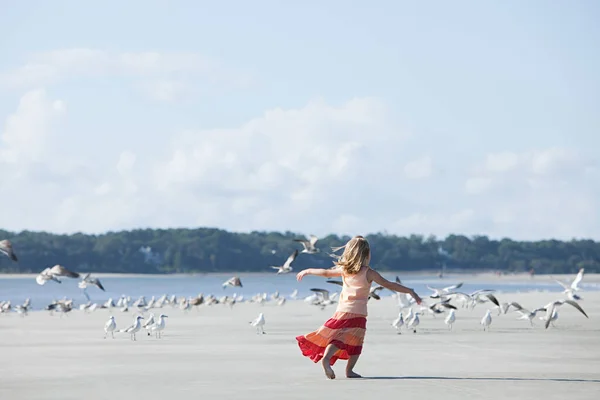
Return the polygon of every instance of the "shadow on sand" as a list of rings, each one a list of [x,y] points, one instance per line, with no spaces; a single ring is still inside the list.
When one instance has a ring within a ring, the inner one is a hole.
[[[532,382],[536,381],[555,382],[577,382],[596,383],[600,383],[600,379],[580,379],[558,378],[527,378],[505,377],[452,377],[430,376],[377,376],[371,377],[363,376],[362,379],[371,380],[436,380],[479,381],[517,381]]]

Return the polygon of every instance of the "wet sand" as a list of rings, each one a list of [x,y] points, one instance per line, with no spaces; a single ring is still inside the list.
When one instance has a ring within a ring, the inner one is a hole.
[[[356,369],[365,378],[353,380],[344,378],[344,360],[333,366],[338,378],[334,382],[325,379],[321,366],[301,356],[294,337],[316,329],[334,312],[333,307],[323,310],[300,301],[289,301],[282,307],[271,304],[237,304],[233,309],[220,305],[200,307],[187,313],[169,306],[153,312],[169,314],[163,339],[157,339],[140,332],[135,343],[124,333],[115,334],[116,338],[103,339],[103,326],[110,312],[102,309],[90,314],[75,310],[65,317],[51,316],[46,312],[33,312],[23,318],[14,313],[0,315],[0,398],[37,400],[104,399],[195,399],[209,397],[215,399],[300,399],[348,396],[459,399],[470,398],[493,399],[593,399],[600,393],[600,292],[580,292],[584,299],[580,303],[589,315],[589,320],[567,304],[560,308],[556,327],[545,330],[538,318],[532,329],[527,321],[518,321],[514,312],[498,316],[494,310],[491,330],[483,333],[480,321],[488,305],[478,305],[472,312],[459,308],[453,331],[449,331],[443,321],[444,317],[423,316],[417,334],[403,330],[399,336],[390,323],[398,315],[394,300],[388,297],[370,303],[367,333],[363,353]],[[561,296],[556,293],[499,294],[499,301],[518,301],[525,308],[540,307]],[[266,322],[266,335],[257,335],[248,322],[264,311]],[[112,309],[119,329],[132,323],[133,314]]]

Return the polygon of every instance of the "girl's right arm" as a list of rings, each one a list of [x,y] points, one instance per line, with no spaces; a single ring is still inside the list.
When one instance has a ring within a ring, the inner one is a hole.
[[[415,300],[417,304],[421,304],[421,298],[415,293],[413,289],[404,286],[394,282],[389,281],[381,276],[380,274],[372,269],[369,269],[368,274],[368,279],[375,282],[380,285],[390,290],[402,293],[407,293],[411,295]]]
[[[297,280],[300,282],[305,275],[313,275],[325,277],[329,278],[333,277],[337,277],[341,276],[341,270],[337,269],[338,268],[332,269],[320,269],[311,268],[300,271],[297,275]]]

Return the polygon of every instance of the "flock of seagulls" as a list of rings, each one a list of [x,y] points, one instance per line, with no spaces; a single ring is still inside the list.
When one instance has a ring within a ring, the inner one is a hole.
[[[467,293],[455,291],[462,287],[462,283],[442,288],[427,287],[433,292],[429,297],[438,301],[430,305],[424,299],[418,312],[414,312],[412,307],[415,301],[409,296],[402,294],[396,294],[400,311],[398,317],[392,321],[391,325],[400,333],[403,326],[416,333],[420,315],[427,313],[433,316],[450,311],[444,321],[450,331],[455,322],[458,307],[472,309],[479,304],[491,303],[480,322],[484,331],[489,331],[493,320],[491,311],[496,310],[498,316],[506,314],[513,308],[518,315],[517,320],[527,320],[533,328],[535,318],[538,313],[546,313],[538,319],[544,321],[545,330],[558,319],[558,308],[565,304],[572,306],[587,318],[590,318],[583,309],[573,298],[582,298],[575,293],[580,290],[579,285],[583,278],[584,271],[582,267],[575,278],[569,286],[557,280],[565,289],[563,293],[567,295],[568,299],[559,299],[537,308],[530,310],[523,307],[517,302],[503,303],[499,302],[493,290],[483,289],[467,294]],[[457,305],[450,304],[453,300]],[[395,280],[400,283],[399,277]],[[408,313],[404,315],[406,308]]]
[[[572,306],[587,318],[589,317],[577,301],[582,300],[578,292],[584,276],[583,267],[570,283],[554,280],[564,288],[562,293],[566,298],[558,299],[543,306],[528,309],[516,302],[499,302],[494,290],[482,289],[469,293],[461,292],[462,283],[441,288],[427,287],[432,292],[429,298],[436,301],[424,300],[418,309],[410,294],[393,293],[400,311],[391,324],[399,335],[403,328],[416,333],[422,316],[427,315],[434,317],[445,313],[444,323],[451,331],[456,322],[459,309],[473,310],[477,305],[490,304],[480,322],[484,331],[489,331],[493,320],[491,311],[497,311],[496,316],[506,315],[512,310],[518,314],[517,320],[527,320],[533,328],[535,319],[538,315],[546,329],[558,319],[558,309],[565,304]],[[219,304],[232,306],[242,302],[264,304],[271,302],[282,307],[288,299],[295,300],[299,297],[297,289],[288,296],[283,296],[276,292],[272,294],[260,293],[248,299],[236,294],[219,297],[200,294],[189,298],[164,295],[158,298],[152,297],[148,302],[143,295],[135,301],[124,294],[115,302],[112,298],[102,304],[92,303],[86,289],[93,286],[102,291],[106,291],[100,280],[88,273],[84,275],[57,264],[40,272],[35,279],[40,286],[52,281],[60,284],[64,278],[79,279],[78,286],[83,292],[88,302],[79,306],[79,310],[86,312],[93,312],[97,309],[117,309],[125,313],[132,309],[137,312],[131,325],[118,331],[115,317],[111,315],[104,326],[104,338],[110,337],[115,338],[115,333],[128,333],[132,342],[137,340],[136,334],[143,330],[150,336],[154,335],[157,339],[161,338],[166,325],[165,319],[169,317],[162,312],[157,319],[151,311],[168,305],[179,308],[185,312],[203,305],[209,306]],[[294,239],[304,247],[300,252],[297,248],[281,266],[272,266],[277,275],[290,273],[293,269],[292,265],[300,253],[315,254],[321,252],[316,246],[318,238],[311,234],[308,239]],[[310,288],[312,294],[304,298],[304,302],[322,309],[336,305],[339,293],[322,288]],[[44,308],[51,313],[59,312],[61,316],[66,315],[74,309],[73,299],[55,300]],[[14,306],[8,301],[0,301],[0,314],[13,310],[24,317],[31,308],[31,302],[28,298],[24,303]],[[19,262],[10,241],[3,239],[0,243],[0,253],[15,262]],[[265,334],[265,316],[262,312],[250,324],[258,334]],[[222,283],[223,288],[243,287],[241,280],[237,275]],[[380,300],[383,286],[373,285],[370,291],[368,300]],[[337,286],[343,286],[342,280],[329,279],[324,282]],[[396,282],[402,284],[401,280],[396,276]],[[145,312],[149,312],[148,318],[144,317]],[[335,254],[329,254],[333,257],[340,257]]]

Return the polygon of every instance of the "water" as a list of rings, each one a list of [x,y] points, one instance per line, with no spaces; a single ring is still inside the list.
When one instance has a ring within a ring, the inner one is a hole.
[[[325,277],[306,276],[302,282],[297,282],[293,273],[284,275],[266,274],[237,274],[241,279],[243,288],[222,287],[222,284],[234,274],[217,274],[148,276],[142,277],[104,277],[99,279],[107,291],[103,292],[92,285],[87,290],[92,302],[102,303],[112,297],[115,301],[122,295],[127,295],[134,299],[143,295],[148,301],[153,295],[157,298],[164,294],[189,297],[204,294],[213,294],[218,297],[235,293],[243,295],[247,298],[258,293],[273,293],[278,290],[281,295],[289,295],[297,288],[300,298],[311,294],[310,288],[321,288],[339,292],[340,287],[325,282]],[[77,284],[79,279],[62,278],[62,284],[50,281],[43,286],[37,284],[34,277],[4,278],[0,277],[0,301],[10,300],[13,305],[22,304],[26,298],[31,298],[33,309],[42,309],[54,300],[65,297],[74,299],[75,304],[87,303],[87,299]],[[563,290],[555,283],[532,280],[522,281],[510,281],[510,277],[490,280],[474,280],[472,276],[468,276],[469,283],[465,283],[459,290],[468,293],[480,289],[491,289],[504,292],[547,291],[559,293]],[[445,278],[441,280],[436,277],[428,277],[420,275],[409,275],[398,273],[405,285],[413,288],[422,296],[428,296],[432,292],[425,286],[440,287],[452,285],[466,278],[459,275]],[[598,290],[597,285],[581,285],[586,290]],[[396,277],[396,273],[385,273],[385,278],[392,280]],[[388,290],[383,295],[391,294]]]

